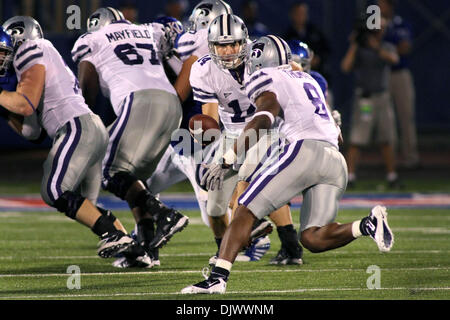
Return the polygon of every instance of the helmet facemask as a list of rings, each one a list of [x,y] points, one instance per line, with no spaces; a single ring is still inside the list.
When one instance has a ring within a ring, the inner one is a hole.
[[[4,77],[6,74],[13,60],[14,54],[14,49],[6,45],[2,42],[0,42],[0,77]]]

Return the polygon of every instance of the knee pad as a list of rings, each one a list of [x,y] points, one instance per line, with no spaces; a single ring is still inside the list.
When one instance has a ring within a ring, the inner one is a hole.
[[[124,200],[127,192],[133,184],[137,181],[138,181],[138,178],[132,174],[127,172],[117,172],[113,177],[109,179],[105,189],[109,191],[121,199]]]
[[[85,199],[84,197],[71,191],[66,191],[55,201],[54,206],[59,212],[63,212],[67,216],[72,219],[75,219],[76,215],[76,214],[83,203]]]

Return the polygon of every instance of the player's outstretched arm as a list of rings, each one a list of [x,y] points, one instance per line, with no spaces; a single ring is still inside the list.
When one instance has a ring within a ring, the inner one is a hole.
[[[37,63],[22,73],[21,78],[17,86],[17,90],[12,92],[10,91],[2,90],[0,93],[0,104],[11,112],[25,116],[29,116],[35,112],[40,100],[43,91],[45,80],[45,67]]]
[[[224,164],[233,164],[236,159],[237,155],[247,152],[260,138],[260,133],[264,130],[269,130],[272,126],[281,109],[281,107],[274,92],[265,91],[259,95],[255,101],[255,104],[257,108],[252,120],[247,124],[243,131],[234,144],[234,148],[228,151],[224,156]],[[257,139],[250,139],[251,134],[256,134]]]
[[[191,91],[191,86],[189,80],[191,68],[194,63],[198,60],[197,56],[192,55],[189,58],[184,61],[180,72],[174,85],[174,87],[178,95],[181,102],[184,102],[188,97]]]
[[[202,114],[207,115],[211,117],[217,121],[218,124],[219,122],[218,103],[206,103],[202,105]]]

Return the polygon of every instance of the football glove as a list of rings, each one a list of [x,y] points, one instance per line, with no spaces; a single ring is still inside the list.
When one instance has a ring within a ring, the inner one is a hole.
[[[336,123],[340,128],[342,123],[341,119],[341,115],[339,111],[335,110],[333,110],[331,114]]]
[[[214,191],[217,186],[217,190],[221,190],[223,186],[223,181],[226,174],[231,170],[231,166],[224,163],[212,163],[210,164],[202,164],[203,167],[207,168],[207,170],[203,176],[201,180],[201,185],[204,185],[208,191],[209,190]]]

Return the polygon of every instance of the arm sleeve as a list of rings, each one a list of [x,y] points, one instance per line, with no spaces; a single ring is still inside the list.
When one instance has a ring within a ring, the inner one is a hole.
[[[273,87],[274,82],[270,74],[268,69],[263,69],[255,72],[246,79],[244,87],[247,95],[250,100],[254,103],[257,98],[264,92],[268,91],[276,93]]]
[[[189,33],[184,33],[176,40],[175,44],[175,48],[181,60],[184,61],[194,54],[198,48],[198,44],[197,46],[195,39],[196,40],[195,34]]]
[[[92,63],[93,53],[92,47],[93,45],[90,40],[91,38],[91,33],[87,33],[83,35],[76,41],[76,42],[71,53],[72,59],[75,63],[77,66],[81,61],[86,60]]]
[[[43,58],[44,54],[41,45],[34,41],[28,40],[23,43],[19,48],[14,58],[14,67],[18,76],[33,66],[37,64],[41,64],[45,66],[44,60]]]

